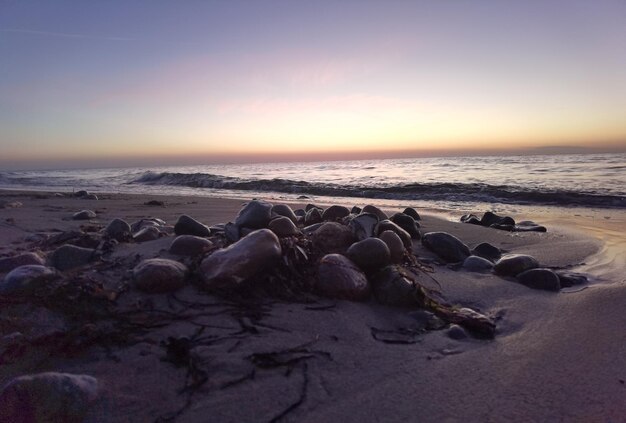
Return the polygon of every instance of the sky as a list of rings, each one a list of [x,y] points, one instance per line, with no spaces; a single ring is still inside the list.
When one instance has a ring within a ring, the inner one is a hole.
[[[81,165],[184,164],[291,159],[390,157],[546,151],[626,151],[626,0],[436,1],[268,1],[22,1],[0,0],[0,169]]]

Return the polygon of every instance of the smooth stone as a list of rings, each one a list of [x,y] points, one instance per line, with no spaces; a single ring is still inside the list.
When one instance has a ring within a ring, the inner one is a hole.
[[[324,210],[322,214],[322,219],[325,221],[336,221],[342,219],[350,214],[350,210],[346,207],[338,205],[332,205]]]
[[[157,258],[143,260],[133,270],[133,275],[135,282],[135,287],[141,291],[149,293],[166,293],[173,292],[181,288],[185,285],[185,279],[189,269],[183,264],[173,260]]]
[[[93,376],[52,372],[21,376],[11,380],[0,392],[0,421],[5,422],[20,423],[43,422],[55,422],[78,423],[83,421],[90,407],[97,399],[99,395],[98,381]]]
[[[510,225],[514,226],[516,221],[512,218],[507,216],[500,216],[492,212],[488,211],[483,214],[481,219],[481,223],[483,226],[490,227],[495,224],[498,225]]]
[[[410,307],[418,304],[415,286],[413,282],[408,278],[403,270],[400,266],[392,265],[382,269],[371,277],[371,284],[374,295],[378,302],[385,305],[403,307]]]
[[[314,204],[310,203],[308,204],[306,204],[305,209],[306,212],[310,211],[311,209],[316,208],[322,212],[323,210],[322,208]]]
[[[130,239],[132,231],[130,225],[125,221],[121,219],[117,218],[108,224],[104,231],[105,235],[110,238],[114,239],[120,242],[126,241]]]
[[[464,260],[462,267],[470,271],[478,272],[491,271],[493,268],[494,264],[490,261],[484,258],[479,256],[471,255]]]
[[[298,229],[294,223],[291,219],[285,216],[281,216],[274,219],[269,223],[268,228],[273,232],[280,238],[283,237],[294,236],[300,233]]]
[[[97,217],[97,215],[94,211],[90,210],[83,210],[73,214],[72,219],[75,220],[86,220],[93,219]]]
[[[84,197],[90,194],[89,193],[89,192],[85,190],[80,190],[74,193],[75,198],[76,197]]]
[[[538,268],[527,270],[517,275],[518,282],[530,288],[558,292],[561,288],[560,281],[558,275],[550,269]]]
[[[203,260],[200,267],[200,273],[206,287],[211,288],[219,288],[230,284],[243,282],[260,273],[275,262],[281,258],[282,250],[278,237],[268,229],[262,229],[253,232],[226,248],[218,250]]]
[[[324,222],[312,235],[312,241],[314,246],[321,251],[325,253],[332,253],[345,252],[346,250],[355,240],[351,230],[348,227],[335,222]]]
[[[365,239],[376,235],[376,228],[378,224],[379,220],[375,214],[367,213],[361,213],[349,221],[348,226],[351,230],[355,238],[360,241]]]
[[[321,227],[324,223],[325,222],[321,222],[308,226],[304,227],[302,230],[302,232],[308,235],[311,234]]]
[[[224,234],[227,240],[232,243],[237,242],[242,236],[240,228],[235,224],[231,222],[229,222],[225,224],[224,229]]]
[[[478,256],[494,262],[494,263],[501,258],[501,251],[498,247],[492,246],[494,245],[484,242],[478,245],[471,250],[472,255]]]
[[[29,296],[33,291],[47,282],[56,278],[57,274],[54,269],[41,265],[24,265],[14,269],[5,276],[0,286],[0,294],[8,296]]]
[[[45,263],[44,259],[37,254],[32,252],[27,252],[29,253],[24,253],[14,256],[0,259],[0,273],[6,273],[18,267],[26,265],[44,265]]]
[[[447,262],[463,262],[470,254],[469,247],[456,237],[446,232],[430,232],[423,235],[422,240],[422,244],[428,249],[432,251],[443,260]]]
[[[419,230],[420,226],[412,217],[403,213],[397,213],[392,216],[390,220],[409,233],[412,239],[419,239],[421,235]]]
[[[81,247],[69,244],[66,244],[56,249],[49,257],[49,261],[50,265],[61,271],[63,271],[78,267],[83,266],[94,260],[96,256],[95,250]]]
[[[527,270],[539,267],[539,263],[535,258],[528,255],[518,254],[510,254],[504,256],[497,261],[494,267],[495,273],[504,276],[515,276]]]
[[[158,239],[161,235],[160,230],[155,226],[147,226],[142,229],[133,235],[133,240],[140,243],[143,242],[150,241]]]
[[[370,287],[367,279],[365,275],[358,267],[358,266],[345,256],[338,254],[328,254],[321,259],[318,271],[318,277],[316,285],[317,291],[322,295],[333,298],[355,301],[362,301],[367,299],[370,294]]]
[[[190,217],[186,215],[181,215],[176,222],[174,227],[174,231],[176,235],[189,235],[202,236],[207,237],[211,235],[210,229],[205,225]]]
[[[452,324],[448,329],[446,332],[447,336],[452,339],[456,340],[460,340],[467,339],[468,335],[465,329],[460,326],[456,324]]]
[[[289,206],[284,204],[277,204],[272,207],[271,212],[272,216],[278,215],[279,216],[283,216],[288,218],[295,224],[297,224],[297,216]]]
[[[383,220],[378,223],[376,230],[377,234],[380,234],[385,231],[390,230],[394,232],[399,236],[402,241],[405,248],[412,251],[412,239],[410,234],[399,226],[389,220]]]
[[[156,200],[150,200],[144,203],[144,205],[150,206],[154,206],[165,207],[165,203],[164,201]]]
[[[511,232],[515,230],[515,225],[507,224],[496,224],[498,223],[488,226],[491,228],[497,229],[500,230],[507,231]]]
[[[392,231],[383,231],[378,237],[386,244],[389,249],[390,253],[390,257],[391,263],[397,264],[402,262],[404,255],[406,250],[402,241],[396,233]]]
[[[204,253],[213,247],[213,243],[209,240],[205,238],[192,235],[180,235],[174,239],[169,248],[169,252],[172,254],[186,256],[196,256]]]
[[[131,227],[131,232],[135,233],[146,227],[162,227],[166,225],[166,222],[161,219],[157,218],[145,218],[134,222],[130,225]]]
[[[387,265],[390,263],[390,251],[386,243],[380,239],[376,238],[369,238],[353,243],[348,249],[346,255],[349,259],[367,273],[374,271]]]
[[[210,229],[211,234],[223,233],[225,230],[226,223],[219,223],[214,225],[209,226],[209,231]]]
[[[323,220],[322,216],[322,212],[317,208],[310,208],[307,212],[305,216],[305,225],[309,226],[317,223],[321,223]]]
[[[471,224],[478,225],[482,225],[481,221],[476,215],[472,214],[464,214],[460,219],[461,222]]]
[[[557,271],[556,273],[559,278],[560,284],[562,288],[570,287],[587,283],[589,279],[584,275],[579,273],[566,271]]]
[[[357,206],[353,206],[350,211],[350,214],[360,215],[358,214],[362,213],[362,209],[361,208]]]
[[[385,212],[384,212],[379,208],[375,206],[371,205],[367,205],[363,207],[362,212],[363,213],[371,213],[377,216],[380,221],[389,219],[389,218]]]
[[[514,227],[514,231],[517,232],[547,232],[547,228],[543,226],[539,225],[534,222],[530,221],[521,221],[523,222],[518,222]]]
[[[306,211],[303,209],[296,209],[294,212],[294,214],[298,217],[302,217],[306,216]]]
[[[417,211],[413,208],[412,207],[408,207],[404,209],[403,213],[411,217],[416,221],[421,220],[421,218]]]
[[[234,222],[236,226],[254,229],[266,228],[271,218],[271,212],[273,205],[267,202],[258,200],[252,200],[244,205],[243,207],[239,212]]]

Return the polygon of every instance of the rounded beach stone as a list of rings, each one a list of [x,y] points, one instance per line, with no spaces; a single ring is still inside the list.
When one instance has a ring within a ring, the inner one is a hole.
[[[176,222],[174,227],[174,231],[176,235],[191,235],[198,236],[207,237],[211,235],[210,229],[205,225],[190,217],[186,215],[181,215]]]
[[[524,221],[517,223],[514,227],[514,231],[519,232],[547,232],[547,231],[546,227],[539,225],[532,221]]]
[[[379,219],[375,214],[367,213],[361,213],[349,221],[348,226],[351,230],[355,238],[360,241],[365,239],[376,235],[376,229]]]
[[[561,288],[560,281],[558,275],[550,269],[538,268],[527,270],[517,275],[518,282],[530,288],[558,292]]]
[[[343,255],[337,254],[328,254],[321,259],[319,267],[316,287],[319,293],[325,296],[333,298],[355,301],[361,301],[365,300],[369,297],[370,291],[369,284],[365,275],[353,262]]]
[[[403,213],[397,213],[392,216],[390,220],[409,233],[412,239],[419,239],[421,235],[419,229],[420,225],[410,216]]]
[[[202,261],[200,268],[201,276],[206,287],[211,288],[218,288],[235,283],[240,283],[258,274],[281,258],[282,250],[278,237],[268,229],[262,229],[253,232],[226,248],[216,251]]]
[[[279,237],[284,237],[298,235],[299,231],[293,221],[287,217],[281,216],[270,221],[268,228],[273,232]]]
[[[501,251],[498,247],[492,246],[494,245],[484,242],[478,245],[471,250],[472,255],[478,256],[494,262],[494,263],[501,258]]]
[[[333,205],[324,210],[322,214],[322,219],[325,221],[335,221],[340,220],[350,214],[350,210],[346,207],[338,205]]]
[[[412,217],[415,221],[421,220],[421,218],[417,211],[413,208],[412,207],[408,207],[404,209],[403,213],[407,215]]]
[[[446,332],[448,336],[452,339],[457,340],[462,340],[468,338],[468,335],[464,328],[456,324],[452,324],[448,329]]]
[[[390,253],[390,258],[391,262],[396,264],[401,263],[404,256],[405,251],[404,245],[401,239],[395,232],[391,231],[383,231],[378,237],[388,246]]]
[[[166,222],[161,219],[152,217],[150,218],[146,218],[136,221],[131,224],[131,232],[135,233],[146,227],[162,227],[166,225]]]
[[[402,241],[405,248],[411,251],[412,247],[412,242],[411,235],[405,230],[396,224],[388,220],[381,220],[378,224],[376,230],[378,234],[379,234],[385,231],[390,230],[394,232],[399,236]]]
[[[236,226],[254,229],[266,228],[271,218],[271,212],[273,205],[267,202],[258,200],[252,200],[243,206],[243,207],[239,212],[234,222]]]
[[[406,276],[401,267],[392,265],[382,269],[371,277],[371,284],[374,295],[380,304],[402,307],[408,307],[418,305],[414,283]]]
[[[139,243],[148,241],[152,241],[157,239],[161,236],[161,232],[159,231],[158,227],[154,226],[146,226],[133,235],[133,240]]]
[[[556,273],[559,278],[560,284],[562,288],[571,287],[577,285],[583,284],[588,282],[588,278],[584,275],[580,273],[565,271],[558,271]]]
[[[476,215],[472,214],[464,214],[460,219],[461,222],[471,224],[478,225],[482,225],[481,221]]]
[[[310,211],[311,209],[316,208],[321,212],[323,212],[323,208],[320,207],[314,204],[310,203],[308,204],[306,204],[305,209],[306,212]]]
[[[528,255],[518,254],[510,254],[502,257],[494,266],[494,270],[498,275],[507,276],[515,276],[527,270],[539,267],[539,263],[535,258]]]
[[[21,266],[28,265],[44,265],[45,263],[44,259],[37,254],[32,252],[27,252],[29,253],[24,253],[14,256],[0,259],[0,273],[4,273],[9,272],[14,269]]]
[[[508,216],[500,216],[492,212],[488,211],[483,214],[481,219],[481,223],[483,226],[490,227],[493,225],[508,225],[515,226],[515,220]]]
[[[271,212],[272,216],[276,215],[281,216],[282,216],[289,218],[294,224],[297,224],[297,217],[293,210],[287,205],[283,204],[277,204],[272,207]]]
[[[430,232],[423,235],[422,240],[422,244],[428,249],[434,252],[438,256],[447,262],[460,262],[465,260],[470,254],[469,248],[460,240],[456,237],[446,232]]]
[[[87,220],[92,219],[97,217],[97,215],[94,211],[90,210],[81,210],[83,211],[76,212],[72,217],[73,220]]]
[[[306,213],[305,218],[305,225],[309,226],[317,223],[321,223],[323,221],[322,217],[322,213],[319,208],[314,207],[309,209]]]
[[[296,209],[294,212],[294,213],[296,216],[297,217],[305,217],[306,215],[306,211],[303,209]]]
[[[172,254],[186,256],[196,256],[202,254],[212,248],[213,244],[209,239],[191,235],[180,235],[174,239],[169,248],[169,252]]]
[[[376,238],[368,238],[361,241],[353,243],[348,249],[346,255],[349,259],[367,273],[376,270],[389,264],[390,262],[390,252],[386,243],[380,239]]]
[[[29,296],[37,288],[49,281],[54,279],[57,275],[55,269],[40,265],[24,265],[14,269],[5,276],[0,286],[0,294],[8,296]]]
[[[188,270],[184,264],[176,261],[167,259],[154,258],[144,260],[133,269],[133,275],[137,289],[149,293],[164,293],[173,292],[181,288],[185,285],[185,280]]]
[[[117,218],[108,224],[104,231],[105,235],[120,242],[128,241],[131,237],[131,228],[129,224],[125,221],[121,219]]]
[[[80,190],[74,193],[75,198],[76,197],[84,197],[90,194],[89,193],[89,192],[85,190]]]
[[[353,206],[350,211],[350,214],[354,214],[357,215],[361,213],[362,211],[362,209],[361,208],[357,206]]]
[[[482,257],[471,255],[464,260],[462,267],[470,271],[477,272],[481,272],[492,271],[494,264],[490,261]]]
[[[331,253],[344,252],[354,241],[354,237],[351,230],[345,226],[335,222],[326,222],[319,227],[312,235],[312,239],[314,246],[324,253]]]
[[[60,422],[77,423],[82,422],[91,405],[97,400],[99,393],[98,380],[91,376],[52,372],[42,373],[22,376],[15,378],[5,385],[0,394],[0,420],[4,422],[24,423],[29,422]]]
[[[380,221],[389,219],[389,218],[385,212],[384,212],[379,208],[375,206],[371,205],[367,205],[363,207],[362,212],[365,213],[371,213],[377,216]]]
[[[63,271],[88,264],[90,262],[95,258],[95,253],[93,249],[84,248],[69,244],[66,244],[56,249],[49,257],[50,264],[57,269]]]

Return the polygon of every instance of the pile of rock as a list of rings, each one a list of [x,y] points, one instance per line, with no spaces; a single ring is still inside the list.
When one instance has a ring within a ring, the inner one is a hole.
[[[475,214],[469,214],[463,215],[460,219],[461,222],[513,232],[545,232],[548,230],[543,226],[539,225],[532,221],[526,221],[516,222],[511,216],[500,216],[487,210],[480,219]]]

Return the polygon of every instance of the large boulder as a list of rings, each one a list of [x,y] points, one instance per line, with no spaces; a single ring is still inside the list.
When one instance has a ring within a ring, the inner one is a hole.
[[[351,260],[344,256],[339,254],[328,254],[321,259],[319,267],[316,287],[317,291],[321,294],[328,297],[356,301],[362,301],[367,299],[370,294],[370,289],[368,281],[364,273]]]
[[[120,242],[124,242],[130,240],[132,231],[130,225],[125,221],[121,219],[117,218],[110,222],[104,230],[104,234],[108,237],[116,240]]]
[[[181,288],[185,285],[185,279],[189,269],[183,264],[173,260],[157,258],[143,260],[132,270],[136,288],[147,293],[164,293],[173,292]]]
[[[38,288],[50,281],[56,279],[57,275],[55,269],[40,265],[24,265],[14,269],[6,275],[0,285],[0,295],[21,297],[30,295]]]
[[[361,241],[353,243],[348,249],[346,255],[352,262],[358,265],[361,269],[367,273],[374,271],[389,264],[390,262],[390,252],[386,243],[380,239],[376,238],[368,238]]]
[[[509,254],[504,256],[495,264],[494,269],[495,273],[502,276],[515,276],[527,270],[540,267],[538,261],[532,256],[520,254]]]
[[[405,307],[409,307],[417,305],[416,287],[412,281],[407,276],[401,267],[393,265],[383,268],[372,276],[371,283],[375,298],[382,304],[393,306]]]
[[[557,292],[561,289],[560,280],[557,274],[550,269],[540,268],[533,268],[525,271],[517,275],[518,282],[530,288]]]
[[[76,246],[70,244],[66,244],[56,249],[49,257],[49,264],[59,270],[63,271],[78,267],[83,266],[95,259],[96,255],[95,250]]]
[[[169,248],[170,254],[185,256],[197,256],[209,250],[213,247],[213,243],[209,240],[205,238],[191,235],[180,235],[174,239]]]
[[[0,259],[0,273],[4,273],[9,272],[14,269],[20,266],[27,265],[44,265],[45,263],[44,259],[36,253],[31,252],[27,252],[14,256]]]
[[[447,262],[462,262],[470,255],[470,251],[466,244],[465,244],[455,236],[445,232],[430,232],[423,235],[422,240],[422,244],[428,249],[432,251],[443,260]]]
[[[211,235],[210,229],[205,225],[190,217],[186,215],[181,215],[174,226],[174,230],[176,235],[191,235],[203,237],[207,237]]]
[[[264,201],[257,200],[253,200],[243,206],[243,208],[239,211],[234,223],[239,227],[244,227],[254,229],[266,228],[271,218],[271,213],[273,205]]]
[[[348,247],[354,242],[354,237],[351,230],[345,226],[335,222],[326,222],[319,227],[313,234],[312,237],[313,245],[321,251],[325,253],[332,253],[345,252]]]

